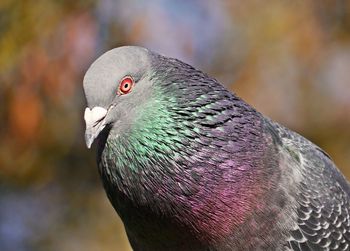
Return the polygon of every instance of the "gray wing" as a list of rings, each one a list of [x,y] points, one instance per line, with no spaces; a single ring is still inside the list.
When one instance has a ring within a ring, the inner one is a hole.
[[[287,242],[287,249],[292,250],[313,250],[317,251],[330,250],[350,250],[350,220],[349,216],[350,210],[350,189],[349,184],[326,153],[322,150],[301,136],[284,128],[277,124],[272,122],[273,126],[277,131],[287,151],[293,154],[299,163],[301,176],[298,192],[296,196],[297,208],[297,222],[290,233],[290,237]]]

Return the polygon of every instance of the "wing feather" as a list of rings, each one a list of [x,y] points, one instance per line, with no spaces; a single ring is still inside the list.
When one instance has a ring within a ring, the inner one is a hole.
[[[289,250],[313,250],[317,251],[330,250],[350,250],[350,188],[348,182],[336,167],[327,153],[312,143],[301,136],[283,127],[276,123],[271,122],[282,140],[285,153],[297,155],[300,162],[299,168],[302,175],[302,179],[298,185],[299,187],[296,197],[297,207],[297,223],[290,232],[290,237],[287,244]]]

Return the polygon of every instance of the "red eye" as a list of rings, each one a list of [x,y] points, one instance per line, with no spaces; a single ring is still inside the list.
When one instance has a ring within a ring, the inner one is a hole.
[[[130,92],[134,84],[134,82],[132,78],[130,77],[125,77],[125,79],[124,77],[120,83],[119,88],[119,92],[121,95],[126,94]]]

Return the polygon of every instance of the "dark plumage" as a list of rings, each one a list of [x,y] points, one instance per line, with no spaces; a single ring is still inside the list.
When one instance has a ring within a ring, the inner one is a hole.
[[[325,152],[301,136],[266,118],[235,95],[231,93],[215,80],[198,70],[178,60],[165,57],[139,47],[120,47],[106,53],[93,63],[84,78],[84,89],[88,106],[85,113],[86,128],[86,139],[88,147],[98,137],[98,166],[108,197],[123,221],[133,250],[318,250],[349,250],[350,240],[349,200],[350,190],[348,183]]]

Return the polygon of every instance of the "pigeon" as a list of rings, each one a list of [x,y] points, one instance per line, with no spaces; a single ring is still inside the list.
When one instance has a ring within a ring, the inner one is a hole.
[[[110,50],[98,58],[88,69],[83,80],[83,86],[87,104],[84,116],[86,125],[85,138],[88,149],[96,140],[98,170],[108,198],[124,224],[127,235],[133,250],[179,250],[184,251],[221,250],[350,250],[350,190],[349,183],[337,168],[327,153],[307,139],[264,116],[236,95],[228,90],[215,79],[186,63],[137,46],[124,46]]]

